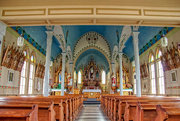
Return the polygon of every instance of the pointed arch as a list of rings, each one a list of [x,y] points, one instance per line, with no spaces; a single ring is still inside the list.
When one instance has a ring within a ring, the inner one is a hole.
[[[69,60],[71,64],[73,60],[72,53],[70,45],[69,46],[68,44],[66,53],[69,59]]]
[[[115,63],[115,60],[118,54],[118,46],[116,44],[113,49],[111,61],[113,63]]]

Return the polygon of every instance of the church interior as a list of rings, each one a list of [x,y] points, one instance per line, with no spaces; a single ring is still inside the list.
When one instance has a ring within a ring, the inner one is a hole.
[[[4,0],[0,0],[0,120],[5,121],[82,121],[87,120],[92,121],[148,121],[152,120],[157,121],[180,121],[180,109],[179,105],[180,101],[180,12],[180,1],[176,0],[172,1],[168,0],[133,0],[106,0],[102,2],[94,0],[90,1],[86,0],[64,0],[60,1],[56,0],[34,0],[28,1],[20,0],[16,1]]]

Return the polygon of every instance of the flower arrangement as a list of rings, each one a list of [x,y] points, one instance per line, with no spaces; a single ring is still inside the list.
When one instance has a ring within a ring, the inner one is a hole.
[[[129,89],[133,88],[132,87],[132,84],[128,83],[126,83],[126,87]]]
[[[59,84],[54,83],[51,87],[51,88],[56,89],[57,89],[58,85]]]

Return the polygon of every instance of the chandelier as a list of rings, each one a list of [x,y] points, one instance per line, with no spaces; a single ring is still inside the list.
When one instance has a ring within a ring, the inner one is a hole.
[[[162,47],[166,47],[168,44],[168,38],[167,37],[163,35],[163,37],[161,39],[161,45]]]
[[[17,39],[17,45],[19,46],[23,46],[24,42],[24,38],[21,33],[21,37],[20,35]]]

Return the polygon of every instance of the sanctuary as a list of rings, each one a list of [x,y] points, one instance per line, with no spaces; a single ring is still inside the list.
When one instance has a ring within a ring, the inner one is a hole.
[[[104,120],[119,121],[123,120],[127,121],[131,120],[136,121],[147,121],[151,120],[158,121],[171,120],[175,121],[180,119],[180,110],[179,105],[180,97],[180,0],[153,0],[149,1],[141,0],[106,0],[102,1],[94,0],[60,0],[33,0],[29,1],[19,0],[14,1],[10,0],[0,0],[0,103],[0,120],[7,121],[23,120],[26,121],[63,121],[86,120],[90,117],[90,120]],[[87,104],[93,104],[93,106],[85,105]]]

